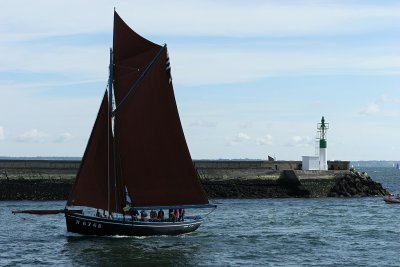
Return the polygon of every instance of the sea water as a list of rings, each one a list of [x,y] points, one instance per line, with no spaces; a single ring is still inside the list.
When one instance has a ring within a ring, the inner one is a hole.
[[[314,198],[254,199],[250,200],[238,199],[216,199],[211,202],[218,204],[218,208],[206,218],[204,224],[195,232],[183,236],[133,237],[91,237],[67,233],[63,215],[48,215],[42,216],[23,214],[13,215],[10,211],[18,209],[63,209],[65,201],[0,201],[0,266],[236,266],[400,266],[400,204],[385,204],[382,197],[367,197],[365,198]],[[392,193],[400,193],[400,171],[390,168],[365,168],[368,173]]]

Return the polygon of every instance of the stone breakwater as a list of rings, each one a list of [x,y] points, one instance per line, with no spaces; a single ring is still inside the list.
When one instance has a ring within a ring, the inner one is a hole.
[[[260,176],[259,178],[249,177],[248,179],[243,176],[231,179],[214,179],[202,178],[201,180],[204,188],[210,198],[255,198],[300,197],[345,197],[368,196],[381,196],[389,194],[387,190],[383,188],[381,184],[374,181],[365,173],[346,171],[309,171],[284,170],[264,173],[265,177]]]
[[[372,196],[390,194],[382,186],[365,173],[342,170],[318,171],[304,171],[289,167],[299,165],[285,162],[278,166],[275,161],[273,169],[267,163],[260,161],[193,161],[197,170],[204,188],[210,198],[260,198],[283,197],[331,197]],[[44,161],[2,160],[0,164],[0,200],[65,200],[71,188],[80,163],[79,161]],[[275,166],[290,168],[281,170]]]
[[[73,183],[73,180],[40,179],[18,179],[16,180],[0,180],[0,200],[66,200]]]

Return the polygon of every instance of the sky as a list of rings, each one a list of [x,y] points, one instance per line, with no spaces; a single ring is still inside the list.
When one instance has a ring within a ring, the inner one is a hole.
[[[314,155],[318,123],[323,115],[330,126],[327,135],[329,160],[400,160],[400,2],[387,0],[281,1],[234,0],[200,1],[77,1],[73,0],[63,1],[10,1],[0,0],[0,125],[0,156],[21,157],[44,156],[79,157],[83,155],[108,79],[109,50],[112,45],[113,11],[114,7],[127,24],[142,36],[156,43],[168,45],[176,100],[188,146],[193,159],[265,159],[270,155],[279,160],[301,160],[301,156]]]

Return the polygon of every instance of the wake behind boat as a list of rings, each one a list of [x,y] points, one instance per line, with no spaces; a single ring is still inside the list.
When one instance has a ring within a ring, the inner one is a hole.
[[[206,208],[217,208],[210,204],[200,182],[188,149],[181,124],[173,90],[170,64],[166,45],[162,46],[153,43],[134,32],[114,10],[113,47],[110,51],[110,71],[108,87],[105,93],[82,160],[75,182],[69,195],[65,210],[57,211],[47,213],[64,213],[68,232],[90,235],[122,235],[135,236],[158,235],[176,235],[191,232],[197,229],[204,220],[201,216],[185,216],[185,209]],[[154,212],[158,210],[157,216],[147,215],[147,211]],[[82,212],[68,212],[78,209]]]

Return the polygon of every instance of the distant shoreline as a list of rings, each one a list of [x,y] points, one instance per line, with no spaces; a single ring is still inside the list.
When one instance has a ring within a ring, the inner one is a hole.
[[[350,161],[350,167],[358,168],[369,167],[389,167],[387,168],[394,167],[398,162],[400,165],[400,160],[362,160],[360,161]],[[0,156],[0,160],[43,160],[66,161],[80,161],[83,157],[54,157],[48,156],[26,157],[20,157]],[[223,158],[219,159],[193,159],[193,161],[233,161],[231,162],[240,161],[266,161],[263,159],[247,159],[249,158],[241,159],[226,159]],[[282,160],[290,162],[295,160]]]

